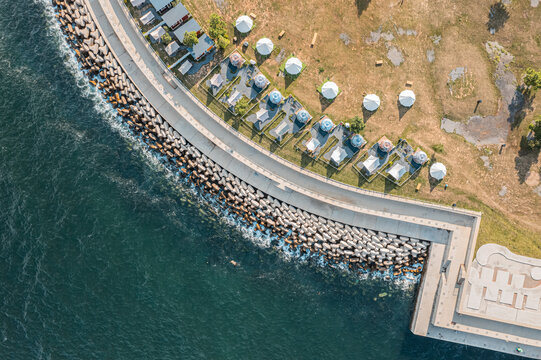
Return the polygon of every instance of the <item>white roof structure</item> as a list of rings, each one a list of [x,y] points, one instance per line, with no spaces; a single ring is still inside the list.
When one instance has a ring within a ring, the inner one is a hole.
[[[212,86],[217,88],[219,87],[223,84],[224,80],[221,74],[219,73],[218,73],[214,75],[213,76],[210,80],[211,87]]]
[[[423,151],[419,149],[413,154],[413,156],[412,157],[414,162],[421,165],[425,163],[428,159],[428,158],[427,154]]]
[[[148,12],[141,16],[140,19],[140,20],[143,25],[146,25],[153,21],[155,18],[154,14],[150,11],[148,11]]]
[[[137,7],[141,6],[144,2],[145,4],[145,0],[130,0],[132,6]]]
[[[338,165],[346,158],[347,154],[347,152],[341,147],[337,147],[333,152],[331,155],[331,160],[337,165]]]
[[[339,92],[339,88],[334,82],[328,81],[323,84],[321,89],[321,93],[325,98],[330,100],[335,99]]]
[[[180,67],[179,69],[180,73],[184,75],[185,74],[191,69],[193,65],[190,61],[186,60]]]
[[[274,46],[271,40],[267,38],[261,38],[256,44],[256,49],[258,53],[264,56],[269,55],[272,51],[274,47]]]
[[[377,95],[373,94],[369,94],[364,97],[363,101],[363,105],[365,109],[372,112],[378,109],[380,105],[380,99]]]
[[[249,16],[243,15],[238,18],[237,17],[235,28],[241,33],[247,33],[251,30],[253,25],[253,21]]]
[[[368,159],[363,162],[363,168],[367,173],[371,175],[377,168],[379,165],[379,158],[372,155],[370,155]]]
[[[254,84],[260,89],[264,89],[269,83],[269,82],[265,76],[261,73],[258,73],[254,78]]]
[[[294,57],[290,57],[286,62],[285,66],[285,70],[288,74],[292,75],[296,75],[300,73],[303,67],[303,64],[298,58]]]
[[[158,11],[162,10],[164,8],[172,2],[174,0],[150,0],[150,2],[154,8]]]
[[[441,180],[445,177],[447,170],[446,172],[446,167],[442,163],[436,162],[430,168],[430,176],[437,180]]]
[[[242,96],[242,94],[237,90],[235,90],[228,99],[227,102],[230,106],[235,106]]]
[[[156,41],[156,42],[160,40],[161,38],[166,32],[164,28],[160,26],[160,27],[157,28],[149,34],[152,39],[152,40]]]
[[[194,31],[197,32],[201,30],[200,26],[195,19],[192,18],[178,28],[173,31],[174,34],[181,43],[182,41],[183,43],[185,34],[188,32]]]
[[[309,151],[313,152],[314,151],[320,146],[320,142],[315,138],[311,138],[308,142],[307,144],[306,142],[306,147]]]
[[[256,112],[256,116],[257,120],[262,121],[264,121],[268,119],[269,117],[269,111],[266,109],[260,109],[260,110]]]
[[[396,180],[398,180],[405,174],[406,170],[405,166],[399,163],[395,163],[387,172],[388,174]]]
[[[186,17],[189,13],[182,3],[179,2],[176,6],[162,15],[162,19],[164,20],[167,26],[171,27],[176,24],[181,20]]]
[[[180,47],[180,46],[177,41],[172,41],[172,42],[168,44],[165,48],[165,50],[168,55],[168,56],[172,57]]]
[[[416,98],[414,92],[411,90],[403,90],[399,95],[399,101],[402,106],[407,107],[411,107],[414,103]]]

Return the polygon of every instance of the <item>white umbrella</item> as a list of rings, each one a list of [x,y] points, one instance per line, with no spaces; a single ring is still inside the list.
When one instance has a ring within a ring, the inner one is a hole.
[[[441,180],[445,177],[446,173],[446,168],[442,163],[436,162],[438,163],[434,163],[430,168],[430,176],[437,180]]]
[[[285,65],[285,69],[288,74],[295,75],[299,74],[301,72],[303,65],[301,61],[297,58],[296,57],[292,57],[287,60]]]
[[[402,106],[407,107],[411,107],[414,103],[416,98],[414,92],[410,90],[405,90],[400,93],[399,97],[399,101]]]
[[[253,25],[253,20],[248,16],[244,15],[237,18],[236,23],[236,28],[239,32],[243,33],[247,33],[251,30]]]
[[[364,97],[363,101],[363,105],[366,110],[370,111],[374,111],[378,109],[380,105],[380,99],[377,95],[373,94],[369,94]]]
[[[257,50],[260,54],[265,56],[270,54],[273,50],[274,46],[271,40],[267,38],[261,38],[256,44],[256,48]]]
[[[339,92],[339,88],[338,87],[334,82],[328,81],[322,85],[321,92],[322,94],[325,98],[330,100],[336,98]]]

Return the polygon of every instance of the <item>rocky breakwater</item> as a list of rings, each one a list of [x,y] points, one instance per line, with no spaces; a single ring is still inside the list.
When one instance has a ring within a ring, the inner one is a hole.
[[[181,176],[196,185],[198,189],[212,195],[224,210],[230,213],[247,226],[255,226],[258,230],[268,232],[281,239],[292,249],[322,257],[330,263],[345,263],[352,269],[365,269],[379,271],[391,269],[396,276],[410,270],[405,267],[424,262],[427,255],[429,242],[387,233],[378,232],[329,220],[282,202],[254,188],[214,162],[193,146],[162,118],[142,95],[119,65],[96,26],[83,0],[53,0],[57,18],[69,44],[92,85],[98,88],[103,96],[116,110],[120,118],[154,151],[160,154],[164,162]]]

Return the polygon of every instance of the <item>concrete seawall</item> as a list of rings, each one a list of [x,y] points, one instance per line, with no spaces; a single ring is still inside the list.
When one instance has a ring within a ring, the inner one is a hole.
[[[188,106],[193,97],[175,80],[164,78],[158,62],[147,49],[138,50],[144,39],[133,38],[133,24],[122,24],[122,3],[92,0],[54,1],[61,26],[84,69],[88,70],[90,82],[101,90],[104,96],[117,110],[122,119],[135,131],[140,133],[150,148],[166,156],[169,165],[180,168],[183,175],[215,196],[247,223],[257,223],[259,228],[267,228],[280,236],[287,236],[286,241],[303,250],[321,254],[329,260],[382,270],[394,265],[398,267],[421,261],[426,257],[429,241],[444,243],[456,227],[467,227],[475,230],[463,234],[469,238],[476,237],[479,214],[351,189],[347,186],[319,179],[313,175],[298,171],[306,187],[301,186],[261,166],[240,153],[247,140],[238,138],[238,150],[234,151],[225,141],[225,136],[216,137],[220,127],[212,133],[181,106]],[[187,100],[180,106],[173,97],[183,91]],[[322,193],[316,193],[310,186],[322,186]],[[364,200],[365,207],[358,206],[356,201]],[[291,166],[282,165],[284,171],[291,171]],[[260,149],[253,147],[251,152],[257,155]],[[212,118],[208,111],[198,114]],[[269,161],[278,161],[269,155]]]

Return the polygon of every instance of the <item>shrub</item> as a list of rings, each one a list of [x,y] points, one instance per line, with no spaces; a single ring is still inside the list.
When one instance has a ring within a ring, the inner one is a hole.
[[[528,136],[527,143],[530,148],[537,148],[541,147],[541,115],[537,115],[532,124],[529,125],[529,129],[531,130],[531,134]]]
[[[172,39],[169,33],[166,32],[164,35],[163,34],[161,38],[162,42],[166,45],[169,44],[172,40]]]
[[[219,36],[217,40],[217,44],[220,49],[225,49],[230,44],[230,40],[228,39],[227,35],[223,36]]]
[[[444,151],[444,145],[442,144],[434,144],[436,145],[432,145],[431,147],[435,152],[439,153],[443,153]]]
[[[323,71],[326,70],[322,67],[319,68],[319,73],[325,72]]]
[[[214,39],[218,39],[221,36],[227,35],[226,28],[226,24],[222,17],[215,13],[210,14],[209,27],[209,36]]]
[[[357,116],[354,116],[350,121],[350,129],[355,133],[360,133],[365,127],[365,123],[361,117]]]
[[[533,91],[535,94],[535,91],[541,88],[541,70],[535,71],[535,70],[531,68],[527,68],[524,74],[523,73],[524,79],[524,84],[527,88],[528,93]]]
[[[197,33],[194,31],[190,31],[192,32],[187,32],[184,36],[183,42],[186,46],[191,47],[197,44],[199,40],[198,41]]]
[[[236,112],[240,115],[243,116],[248,111],[249,103],[250,103],[249,99],[243,96],[237,103],[235,107]]]

